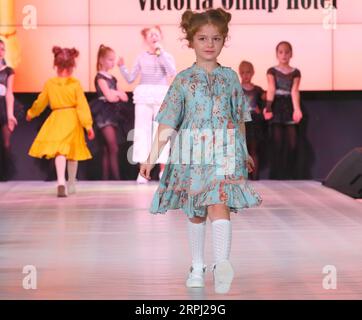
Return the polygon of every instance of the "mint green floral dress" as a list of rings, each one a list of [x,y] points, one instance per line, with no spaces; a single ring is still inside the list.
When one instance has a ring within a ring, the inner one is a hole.
[[[169,210],[182,209],[189,218],[196,217],[204,217],[207,213],[207,207],[214,204],[224,204],[228,206],[231,212],[239,213],[241,209],[256,206],[261,203],[261,198],[248,182],[248,174],[246,165],[247,151],[245,137],[239,129],[242,122],[251,121],[248,99],[241,88],[237,74],[230,68],[219,65],[210,73],[195,64],[189,68],[179,73],[171,85],[155,120],[159,123],[173,128],[174,132],[171,142],[171,152],[159,185],[154,195],[150,209],[152,214],[163,213]]]

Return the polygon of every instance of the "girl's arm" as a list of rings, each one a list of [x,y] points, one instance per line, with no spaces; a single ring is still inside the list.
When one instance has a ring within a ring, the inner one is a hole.
[[[272,112],[271,107],[273,101],[275,96],[276,87],[275,86],[275,79],[273,75],[271,74],[267,74],[268,90],[267,88],[266,99],[266,111],[268,112]]]
[[[140,171],[141,176],[149,180],[151,179],[150,173],[154,166],[155,166],[156,162],[160,155],[164,147],[165,146],[175,130],[173,127],[160,123],[156,132],[151,149],[150,154],[145,163],[141,164]]]
[[[301,120],[303,116],[301,111],[300,102],[300,93],[299,89],[301,78],[302,77],[298,77],[294,78],[293,84],[291,92],[293,107],[294,112],[293,113],[293,121],[297,123],[299,123]]]
[[[7,113],[8,121],[8,126],[10,130],[12,132],[17,124],[17,121],[14,115],[14,97],[13,90],[14,78],[14,74],[12,74],[8,77],[7,82],[7,89],[5,98],[6,100]]]
[[[300,105],[300,93],[299,89],[301,78],[299,77],[294,79],[292,88],[291,93],[292,98],[293,106],[294,111],[299,110],[299,111],[301,110]]]
[[[127,102],[129,100],[128,97],[127,93],[118,85],[120,84],[117,84],[117,90],[119,91],[116,91],[119,97],[122,101]]]
[[[131,72],[132,73],[129,73],[126,66],[125,66],[123,58],[120,58],[118,64],[119,68],[120,66],[120,71],[122,75],[129,84],[135,81],[140,72],[141,68],[140,69],[139,57],[136,62],[136,63]]]
[[[37,99],[33,104],[31,108],[27,111],[27,115],[26,117],[28,121],[32,120],[34,118],[39,116],[49,104],[49,100],[47,84],[46,82],[42,91],[39,95]]]
[[[118,91],[112,90],[110,89],[105,79],[98,79],[97,82],[103,94],[107,101],[112,103],[119,102],[120,98],[117,92]]]
[[[165,124],[160,123],[156,132],[155,138],[153,142],[149,157],[148,156],[147,163],[151,164],[155,164],[161,153],[164,147],[167,143],[169,139],[170,139],[173,132],[175,132],[175,129]]]
[[[169,77],[174,77],[176,74],[176,68],[174,59],[171,55],[164,53],[166,52],[162,49],[161,49],[158,62],[159,61],[161,65],[165,68],[166,74]]]

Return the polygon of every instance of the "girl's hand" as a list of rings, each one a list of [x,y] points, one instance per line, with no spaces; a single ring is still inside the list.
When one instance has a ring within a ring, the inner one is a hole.
[[[28,121],[28,122],[32,121],[32,119],[27,113],[26,117],[26,121]]]
[[[154,167],[156,165],[147,163],[142,163],[140,166],[140,174],[142,177],[148,179],[146,180],[151,180],[151,176],[150,175],[151,171]]]
[[[13,132],[15,128],[18,124],[17,119],[13,116],[9,117],[8,118],[8,127],[11,132]]]
[[[265,120],[271,120],[269,119],[273,118],[273,114],[272,112],[268,112],[266,109],[266,107],[263,111],[263,113]]]
[[[119,68],[120,67],[122,66],[126,63],[124,63],[124,58],[122,57],[120,57],[117,64]]]
[[[303,115],[300,109],[296,109],[295,111],[294,109],[293,116],[293,120],[295,123],[299,123],[302,120],[303,116]]]
[[[95,134],[93,128],[89,129],[87,133],[88,137],[88,138],[90,141],[94,140],[95,136]]]
[[[121,101],[126,102],[128,102],[129,98],[128,100],[128,95],[123,91],[119,91],[119,94],[118,95]]]
[[[255,168],[255,165],[253,160],[251,156],[249,154],[247,157],[246,163],[247,169],[249,173],[253,172]]]

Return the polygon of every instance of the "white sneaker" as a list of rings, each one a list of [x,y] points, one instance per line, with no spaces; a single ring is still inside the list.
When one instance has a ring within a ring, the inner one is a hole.
[[[201,270],[196,270],[192,268],[191,266],[190,271],[187,281],[186,279],[186,287],[191,288],[201,288],[205,286],[205,282],[204,278],[206,269],[205,267]]]
[[[214,283],[215,293],[221,294],[225,294],[229,292],[234,275],[234,272],[231,263],[227,260],[220,262],[214,266],[213,272],[214,276]]]
[[[146,178],[142,177],[139,173],[137,180],[137,183],[140,184],[145,184],[149,182]]]

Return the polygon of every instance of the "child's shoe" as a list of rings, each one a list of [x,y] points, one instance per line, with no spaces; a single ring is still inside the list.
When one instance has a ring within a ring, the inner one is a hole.
[[[162,176],[164,172],[165,171],[160,171],[159,174],[159,180],[161,180]]]
[[[147,184],[149,182],[146,178],[142,177],[139,173],[137,180],[137,183],[140,184]]]
[[[202,288],[205,286],[205,282],[204,278],[206,269],[205,266],[203,269],[199,270],[197,270],[192,267],[191,266],[190,271],[188,278],[186,282],[186,287],[191,288]]]
[[[67,197],[66,187],[63,185],[59,185],[57,188],[57,196],[62,198]]]
[[[224,260],[215,265],[214,266],[213,270],[214,278],[214,283],[215,293],[221,294],[225,294],[229,292],[234,275],[234,272],[230,262],[228,260]]]

